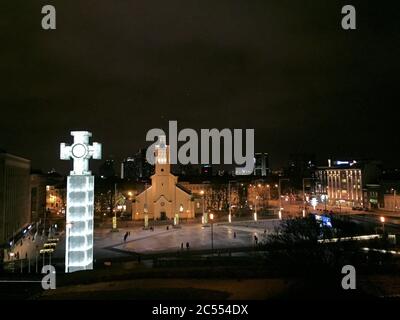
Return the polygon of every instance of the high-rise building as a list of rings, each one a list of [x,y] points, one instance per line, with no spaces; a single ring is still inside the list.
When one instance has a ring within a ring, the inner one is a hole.
[[[107,159],[99,168],[99,175],[104,178],[111,178],[116,176],[116,174],[114,164],[114,160],[112,159]]]
[[[121,163],[121,179],[124,179],[133,180],[137,178],[136,171],[136,167],[134,158],[128,157]]]
[[[31,214],[30,209],[30,160],[15,156],[0,150],[0,242],[4,242],[30,222],[30,218]]]
[[[143,148],[138,150],[134,157],[134,161],[136,170],[136,175],[137,179],[148,179],[154,172],[154,166],[150,164],[147,160],[146,156],[146,152],[147,150]]]
[[[269,173],[269,162],[268,153],[255,153],[255,158],[254,163],[255,161],[254,170],[254,175],[259,176],[267,176]]]

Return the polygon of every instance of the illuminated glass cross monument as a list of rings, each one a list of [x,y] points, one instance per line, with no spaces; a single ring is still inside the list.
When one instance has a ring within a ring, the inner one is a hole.
[[[67,179],[67,202],[66,225],[66,240],[65,273],[83,270],[89,270],[93,268],[93,224],[94,202],[94,177],[89,170],[89,158],[101,159],[101,144],[97,143],[89,144],[89,138],[93,135],[89,132],[85,131],[74,131],[70,133],[74,138],[74,142],[70,147],[61,142],[60,151],[60,158],[63,160],[73,160],[73,169]]]

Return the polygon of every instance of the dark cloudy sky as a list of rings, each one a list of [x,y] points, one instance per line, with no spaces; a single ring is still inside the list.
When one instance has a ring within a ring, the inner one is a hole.
[[[66,165],[58,159],[59,142],[70,142],[69,130],[85,129],[93,132],[95,140],[104,143],[104,157],[111,155],[118,159],[131,155],[145,143],[145,134],[150,128],[167,126],[169,120],[178,120],[179,127],[206,128],[255,128],[256,150],[269,152],[272,165],[282,165],[291,152],[315,152],[321,160],[331,154],[381,158],[391,165],[399,164],[399,117],[400,15],[393,1],[328,1],[164,0],[48,0],[15,0],[0,2],[0,147],[31,159],[35,168],[64,170]],[[341,30],[341,7],[349,2],[357,8],[357,31]],[[41,30],[41,6],[52,3],[57,9],[57,31]]]

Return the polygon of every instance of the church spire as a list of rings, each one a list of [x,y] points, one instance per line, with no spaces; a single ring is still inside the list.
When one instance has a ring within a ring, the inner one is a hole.
[[[156,174],[163,174],[161,175],[168,174],[170,171],[170,160],[169,147],[166,143],[166,136],[159,136],[159,142],[155,147],[155,167]]]

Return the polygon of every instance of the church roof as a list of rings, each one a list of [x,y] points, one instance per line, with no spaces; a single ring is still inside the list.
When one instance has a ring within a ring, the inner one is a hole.
[[[176,184],[177,188],[178,188],[186,193],[188,193],[190,195],[192,192],[188,189],[179,184]]]

